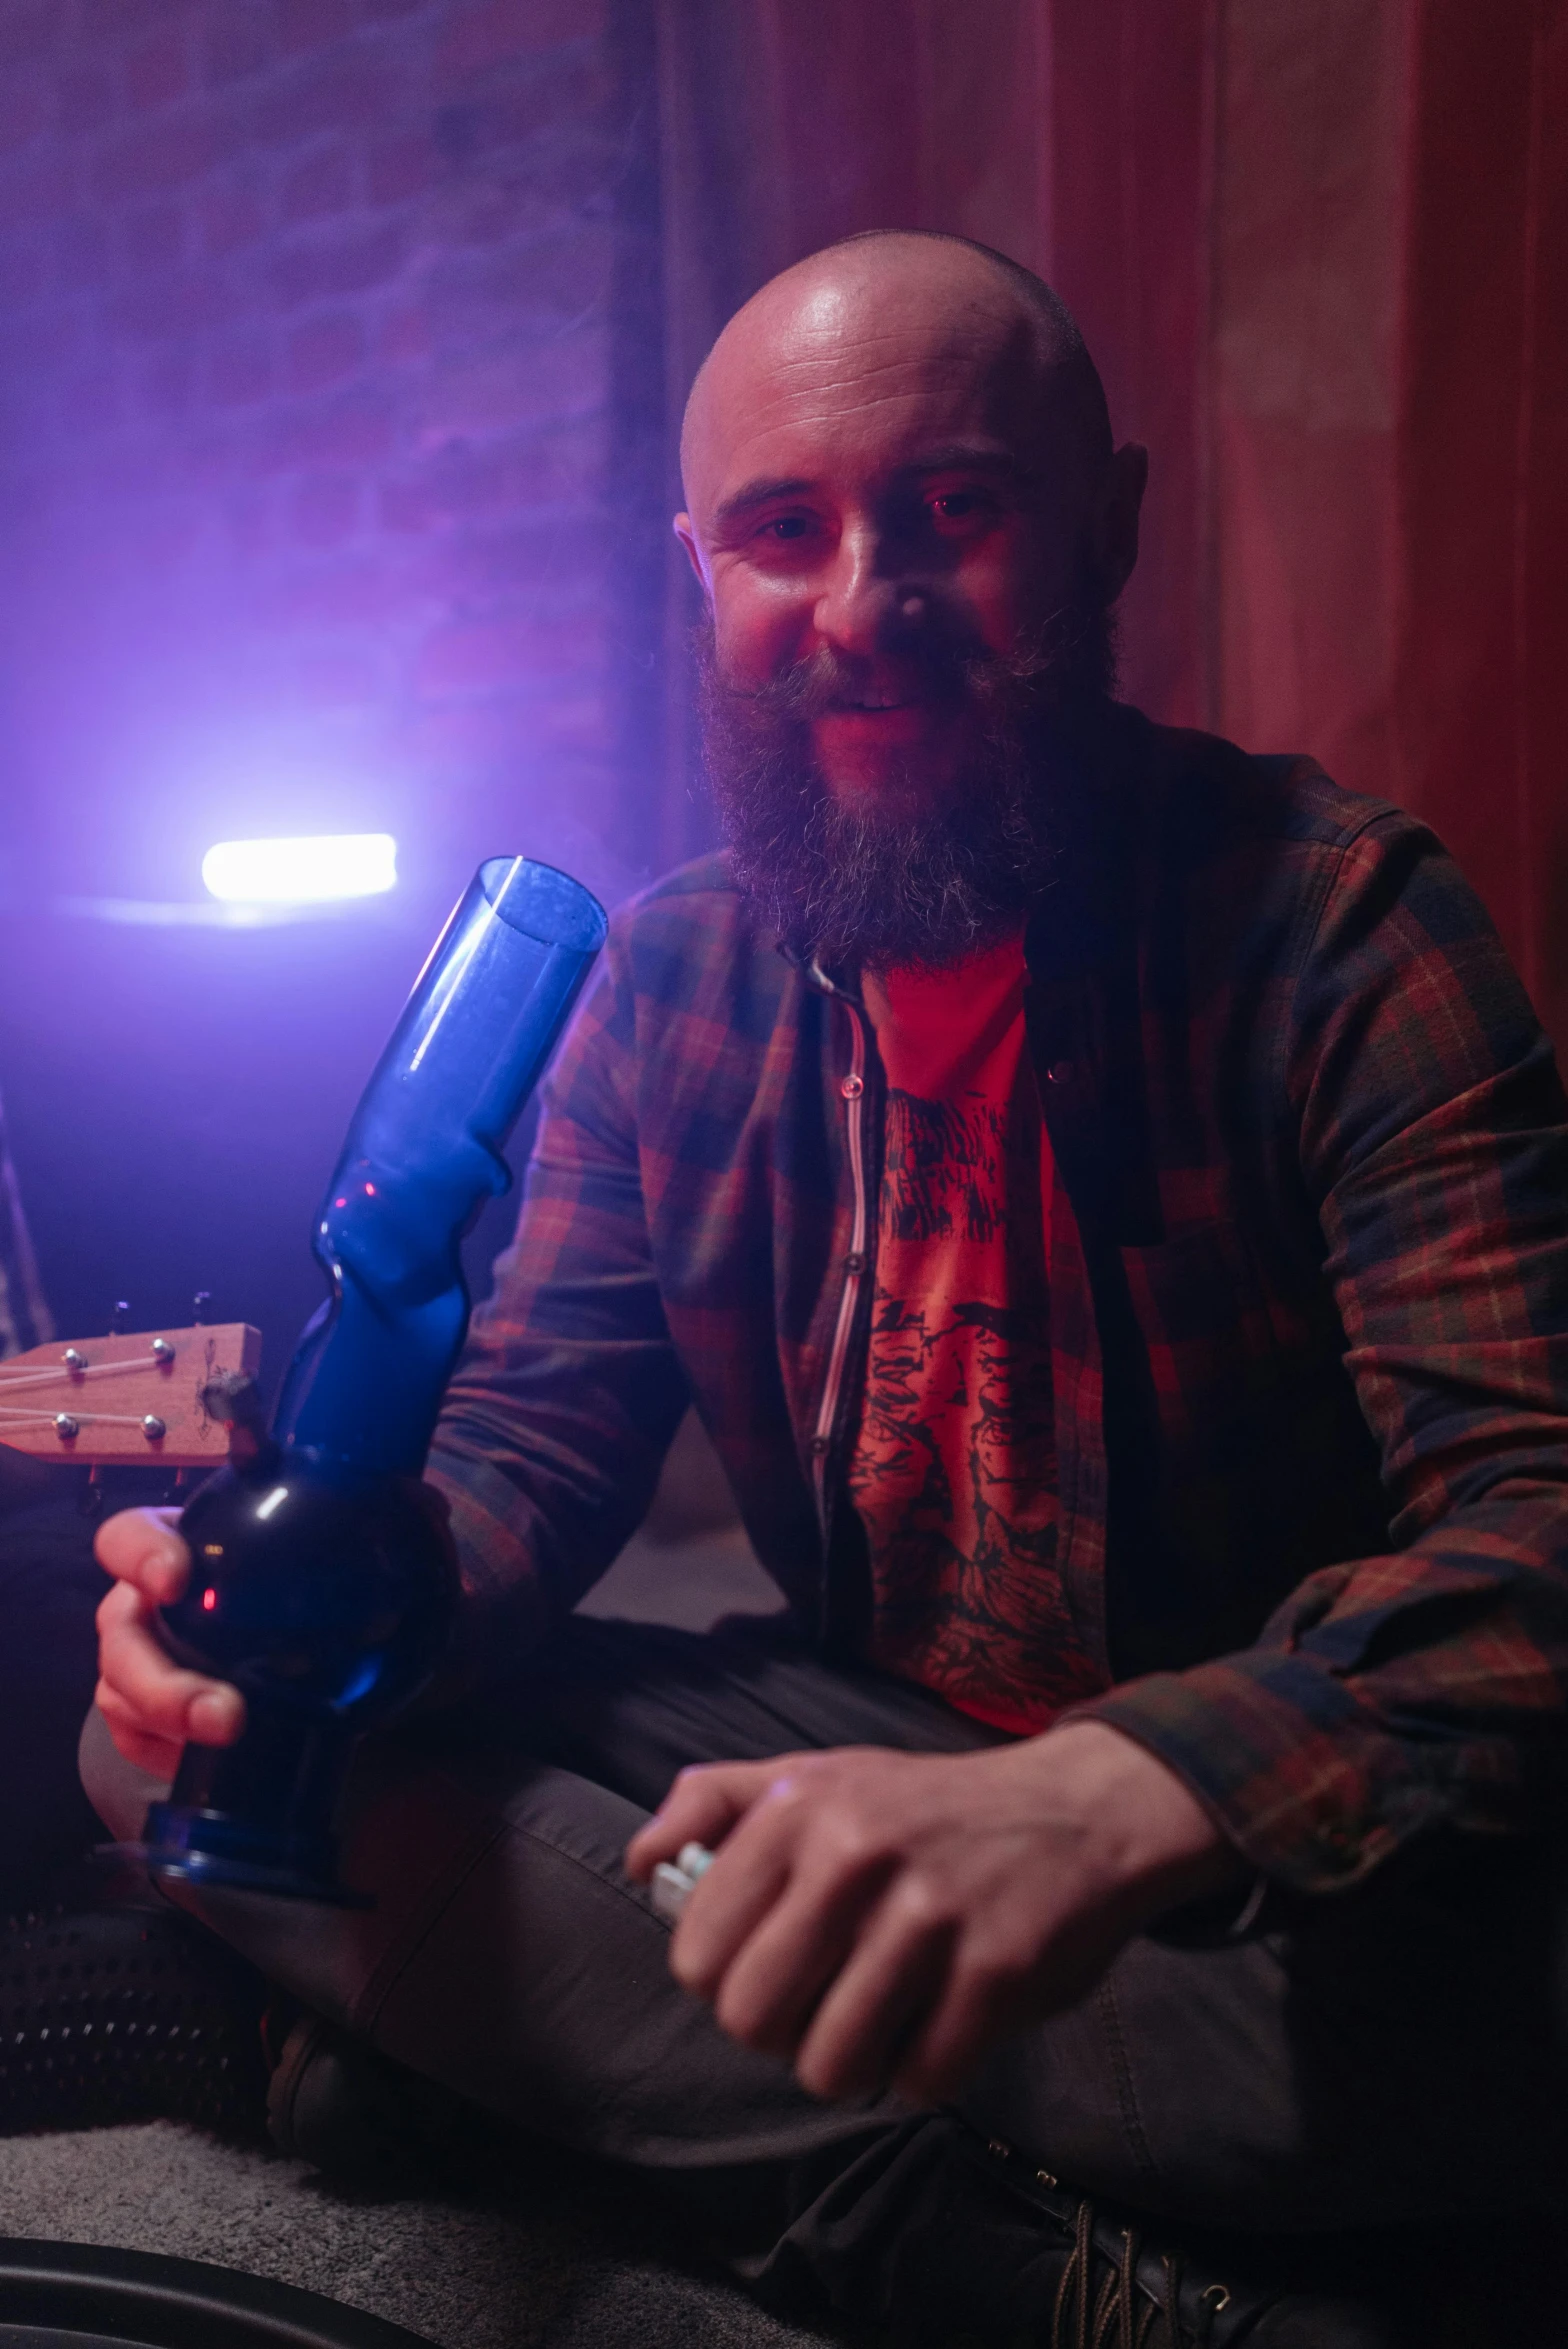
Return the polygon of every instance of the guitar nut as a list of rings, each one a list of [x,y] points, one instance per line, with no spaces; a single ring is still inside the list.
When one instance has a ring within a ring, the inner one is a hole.
[[[79,1421],[69,1414],[63,1412],[56,1415],[53,1423],[57,1434],[63,1440],[74,1439],[79,1433]]]
[[[162,1439],[167,1433],[166,1423],[156,1415],[148,1414],[141,1419],[142,1432],[150,1443]]]
[[[175,1349],[171,1343],[162,1337],[153,1339],[151,1350],[154,1359],[161,1364],[173,1363],[175,1357]]]

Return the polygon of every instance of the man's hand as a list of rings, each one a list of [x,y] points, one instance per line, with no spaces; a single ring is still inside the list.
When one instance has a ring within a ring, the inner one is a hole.
[[[180,1596],[189,1575],[190,1553],[175,1529],[177,1511],[132,1509],[105,1520],[95,1539],[97,1561],[116,1579],[97,1610],[100,1651],[96,1702],[123,1757],[162,1779],[172,1778],[185,1742],[222,1746],[235,1742],[245,1726],[244,1698],[234,1687],[177,1666],[159,1643],[152,1621],[156,1608]]]
[[[919,2104],[951,2097],[991,2045],[1021,2026],[1072,2005],[1093,1986],[1134,1931],[1169,1907],[1218,1889],[1242,1873],[1242,1862],[1176,1774],[1120,1732],[1089,1719],[1006,1748],[950,1758],[857,1747],[683,1771],[658,1815],[629,1844],[626,1864],[640,1880],[691,1840],[721,1849],[688,1901],[671,1946],[671,1967],[684,1986],[712,2003],[721,2027],[748,2046],[792,2058],[800,2083],[821,2098],[866,2095],[890,2083]]]

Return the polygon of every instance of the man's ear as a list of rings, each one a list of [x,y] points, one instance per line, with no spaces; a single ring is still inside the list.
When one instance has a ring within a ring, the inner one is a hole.
[[[1135,566],[1139,549],[1139,517],[1148,477],[1148,452],[1142,445],[1129,442],[1114,452],[1107,465],[1090,525],[1090,545],[1099,585],[1107,607],[1118,599]]]
[[[674,516],[672,528],[682,544],[693,572],[705,597],[711,602],[711,588],[703,566],[694,528],[689,514],[683,511]]]

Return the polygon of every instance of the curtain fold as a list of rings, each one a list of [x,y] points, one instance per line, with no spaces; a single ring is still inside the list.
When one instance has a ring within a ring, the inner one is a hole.
[[[1453,847],[1491,908],[1560,1047],[1568,1046],[1568,338],[1568,7],[1563,0],[1519,0],[1506,10],[1477,10],[1465,0],[1426,0],[1415,24],[1403,380],[1398,441],[1400,600],[1392,667],[1398,734],[1397,795],[1428,817]]]

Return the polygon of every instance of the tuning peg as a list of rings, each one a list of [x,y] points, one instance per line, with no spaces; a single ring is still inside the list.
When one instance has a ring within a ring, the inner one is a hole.
[[[193,1302],[193,1326],[202,1326],[206,1316],[206,1310],[211,1302],[211,1292],[204,1289],[196,1293]]]
[[[108,1334],[112,1337],[122,1334],[130,1312],[129,1301],[119,1300],[114,1305]]]

